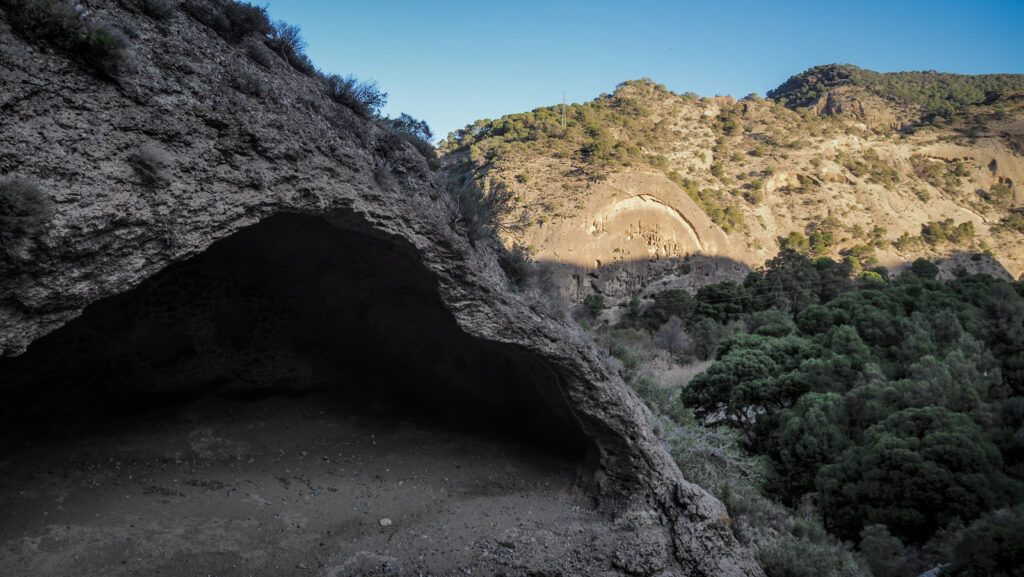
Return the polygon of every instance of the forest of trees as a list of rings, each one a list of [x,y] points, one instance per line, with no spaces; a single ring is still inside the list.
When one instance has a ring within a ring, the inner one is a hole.
[[[621,322],[598,330],[610,353],[623,364],[621,372],[659,416],[659,429],[686,474],[722,497],[734,516],[767,519],[775,506],[789,512],[781,526],[787,536],[773,546],[763,548],[761,561],[769,575],[844,575],[915,576],[935,566],[944,566],[943,575],[1020,575],[1024,562],[1024,313],[1024,285],[965,273],[948,282],[937,282],[938,267],[921,258],[904,274],[891,280],[884,269],[863,272],[853,279],[850,265],[785,249],[742,283],[728,281],[703,287],[694,296],[682,290],[663,291],[646,309],[636,301]],[[683,388],[659,386],[644,374],[637,354],[645,346],[663,349],[682,365],[707,358],[714,361]]]

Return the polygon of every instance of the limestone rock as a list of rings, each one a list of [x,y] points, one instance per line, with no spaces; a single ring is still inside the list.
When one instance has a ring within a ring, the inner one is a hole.
[[[598,469],[594,475],[595,495],[609,515],[654,510],[661,520],[642,529],[658,534],[650,548],[654,563],[621,556],[620,563],[633,572],[677,567],[692,575],[761,575],[761,571],[730,533],[724,506],[703,490],[686,480],[649,430],[647,409],[605,365],[593,344],[567,324],[535,313],[508,286],[493,244],[479,241],[475,246],[458,230],[444,185],[413,147],[330,100],[317,83],[275,58],[269,72],[180,10],[161,22],[121,8],[122,3],[100,0],[89,6],[107,21],[130,32],[138,67],[115,83],[99,79],[66,57],[22,40],[0,18],[0,172],[34,180],[55,200],[56,214],[21,254],[0,260],[0,352],[19,356],[32,342],[73,320],[90,304],[131,289],[161,271],[207,250],[212,244],[277,215],[298,214],[394,247],[428,273],[445,309],[469,337],[532,360],[557,388],[550,402],[560,404],[597,448]],[[139,151],[161,151],[158,180],[137,171]],[[256,95],[240,92],[230,80],[241,70],[255,76],[263,87]],[[344,574],[355,565],[347,564],[331,573]],[[670,548],[675,559],[661,559]]]

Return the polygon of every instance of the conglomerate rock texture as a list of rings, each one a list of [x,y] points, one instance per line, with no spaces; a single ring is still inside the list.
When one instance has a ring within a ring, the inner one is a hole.
[[[229,44],[180,9],[164,20],[154,20],[115,1],[89,1],[87,18],[102,19],[128,32],[136,66],[115,82],[102,80],[62,53],[21,39],[0,17],[0,174],[35,181],[56,203],[53,218],[36,234],[3,247],[0,275],[0,371],[8,369],[0,395],[33,383],[27,372],[10,370],[30,345],[72,321],[90,305],[131,290],[165,269],[203,253],[218,241],[273,220],[253,250],[273,251],[275,230],[335,228],[343,235],[392,251],[371,253],[370,267],[390,267],[389,253],[416,272],[424,292],[465,338],[531,369],[518,373],[542,382],[532,383],[553,414],[563,415],[594,445],[591,490],[610,524],[631,534],[606,554],[607,564],[588,571],[707,575],[758,575],[762,572],[732,536],[724,507],[706,492],[687,481],[647,426],[648,411],[606,365],[594,345],[567,325],[534,311],[512,289],[497,260],[496,244],[467,240],[443,184],[412,145],[330,100],[317,80],[299,74],[276,56],[269,71],[248,58],[243,47]],[[316,258],[328,258],[308,242],[294,260],[315,262],[274,281],[299,293],[317,282]],[[242,75],[263,85],[257,96],[235,89]],[[154,160],[159,174],[144,174],[137,169],[140,152]],[[202,355],[202,340],[186,333],[190,355]],[[179,360],[164,357],[158,365],[164,376]],[[344,262],[334,264],[335,280],[344,284]],[[237,243],[228,261],[243,257],[245,248]],[[175,379],[163,380],[160,387],[174,388]],[[199,289],[195,303],[206,298]]]

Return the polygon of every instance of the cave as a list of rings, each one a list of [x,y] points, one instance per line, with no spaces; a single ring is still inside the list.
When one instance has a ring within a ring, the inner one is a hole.
[[[342,228],[314,215],[279,214],[212,244],[206,252],[167,268],[133,289],[89,306],[80,317],[34,344],[20,357],[0,359],[4,422],[8,427],[19,423],[68,425],[70,420],[97,421],[102,414],[183,401],[207,394],[248,397],[328,389],[344,392],[354,410],[384,405],[442,425],[513,436],[571,454],[585,449],[585,438],[561,398],[553,373],[526,351],[477,339],[464,333],[442,303],[433,276],[418,263],[414,249],[375,235],[351,217]]]
[[[593,510],[587,486],[596,466],[596,451],[565,402],[555,373],[531,352],[464,333],[442,300],[434,276],[420,264],[414,247],[376,232],[353,214],[331,217],[279,213],[212,244],[206,251],[165,268],[136,287],[88,306],[79,317],[33,343],[23,355],[0,359],[0,408],[2,420],[0,503],[11,516],[0,527],[0,555],[22,570],[35,573],[46,558],[71,567],[105,567],[127,541],[136,543],[123,565],[157,574],[180,574],[182,559],[202,559],[201,569],[236,567],[304,574],[303,568],[347,567],[357,575],[367,562],[452,570],[481,554],[445,550],[451,543],[426,548],[411,536],[405,550],[417,552],[419,561],[389,557],[377,550],[402,541],[389,525],[447,527],[457,523],[442,516],[465,500],[488,496],[482,510],[489,523],[520,508],[579,517]],[[304,544],[255,562],[250,544],[219,553],[204,550],[211,524],[225,522],[228,541],[248,542],[292,516]],[[170,553],[151,545],[167,537],[162,532],[196,534]],[[538,506],[534,486],[558,486],[557,499]],[[404,482],[417,485],[420,497],[396,497]],[[146,524],[161,537],[132,538],[133,531]],[[151,520],[161,505],[173,513],[174,522]],[[461,540],[486,530],[467,521]],[[387,517],[389,504],[404,512],[405,519]],[[124,529],[113,537],[99,518]],[[528,505],[512,505],[500,499],[528,498]],[[510,528],[523,523],[517,513],[506,520]],[[331,497],[334,509],[313,506]],[[275,508],[274,520],[255,516]],[[460,489],[436,485],[461,481]],[[195,510],[218,511],[214,518]],[[294,510],[309,507],[305,518]]]

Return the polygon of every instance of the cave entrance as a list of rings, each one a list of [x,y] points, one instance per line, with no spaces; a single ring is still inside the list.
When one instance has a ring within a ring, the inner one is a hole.
[[[177,402],[211,394],[255,397],[327,389],[341,393],[354,410],[388,407],[443,427],[468,429],[533,442],[572,456],[585,450],[586,440],[559,394],[554,373],[526,351],[477,339],[463,332],[442,302],[433,276],[420,264],[413,248],[379,235],[350,215],[341,228],[320,217],[280,213],[215,243],[204,253],[165,269],[136,288],[89,306],[79,318],[34,344],[21,357],[0,360],[5,423],[29,422],[34,429],[49,415],[65,427],[71,417],[115,411]]]
[[[568,556],[574,540],[599,521],[586,485],[595,452],[563,401],[553,371],[527,351],[475,338],[463,332],[440,298],[436,282],[409,246],[379,234],[351,215],[339,227],[320,217],[281,213],[213,244],[204,253],[165,269],[132,290],[90,305],[79,318],[32,344],[23,356],[0,359],[3,429],[0,444],[0,556],[15,574],[231,574],[373,574],[413,569],[441,574],[477,569],[498,572],[518,542],[523,552],[540,527],[566,527],[567,537],[544,543],[544,554]]]

